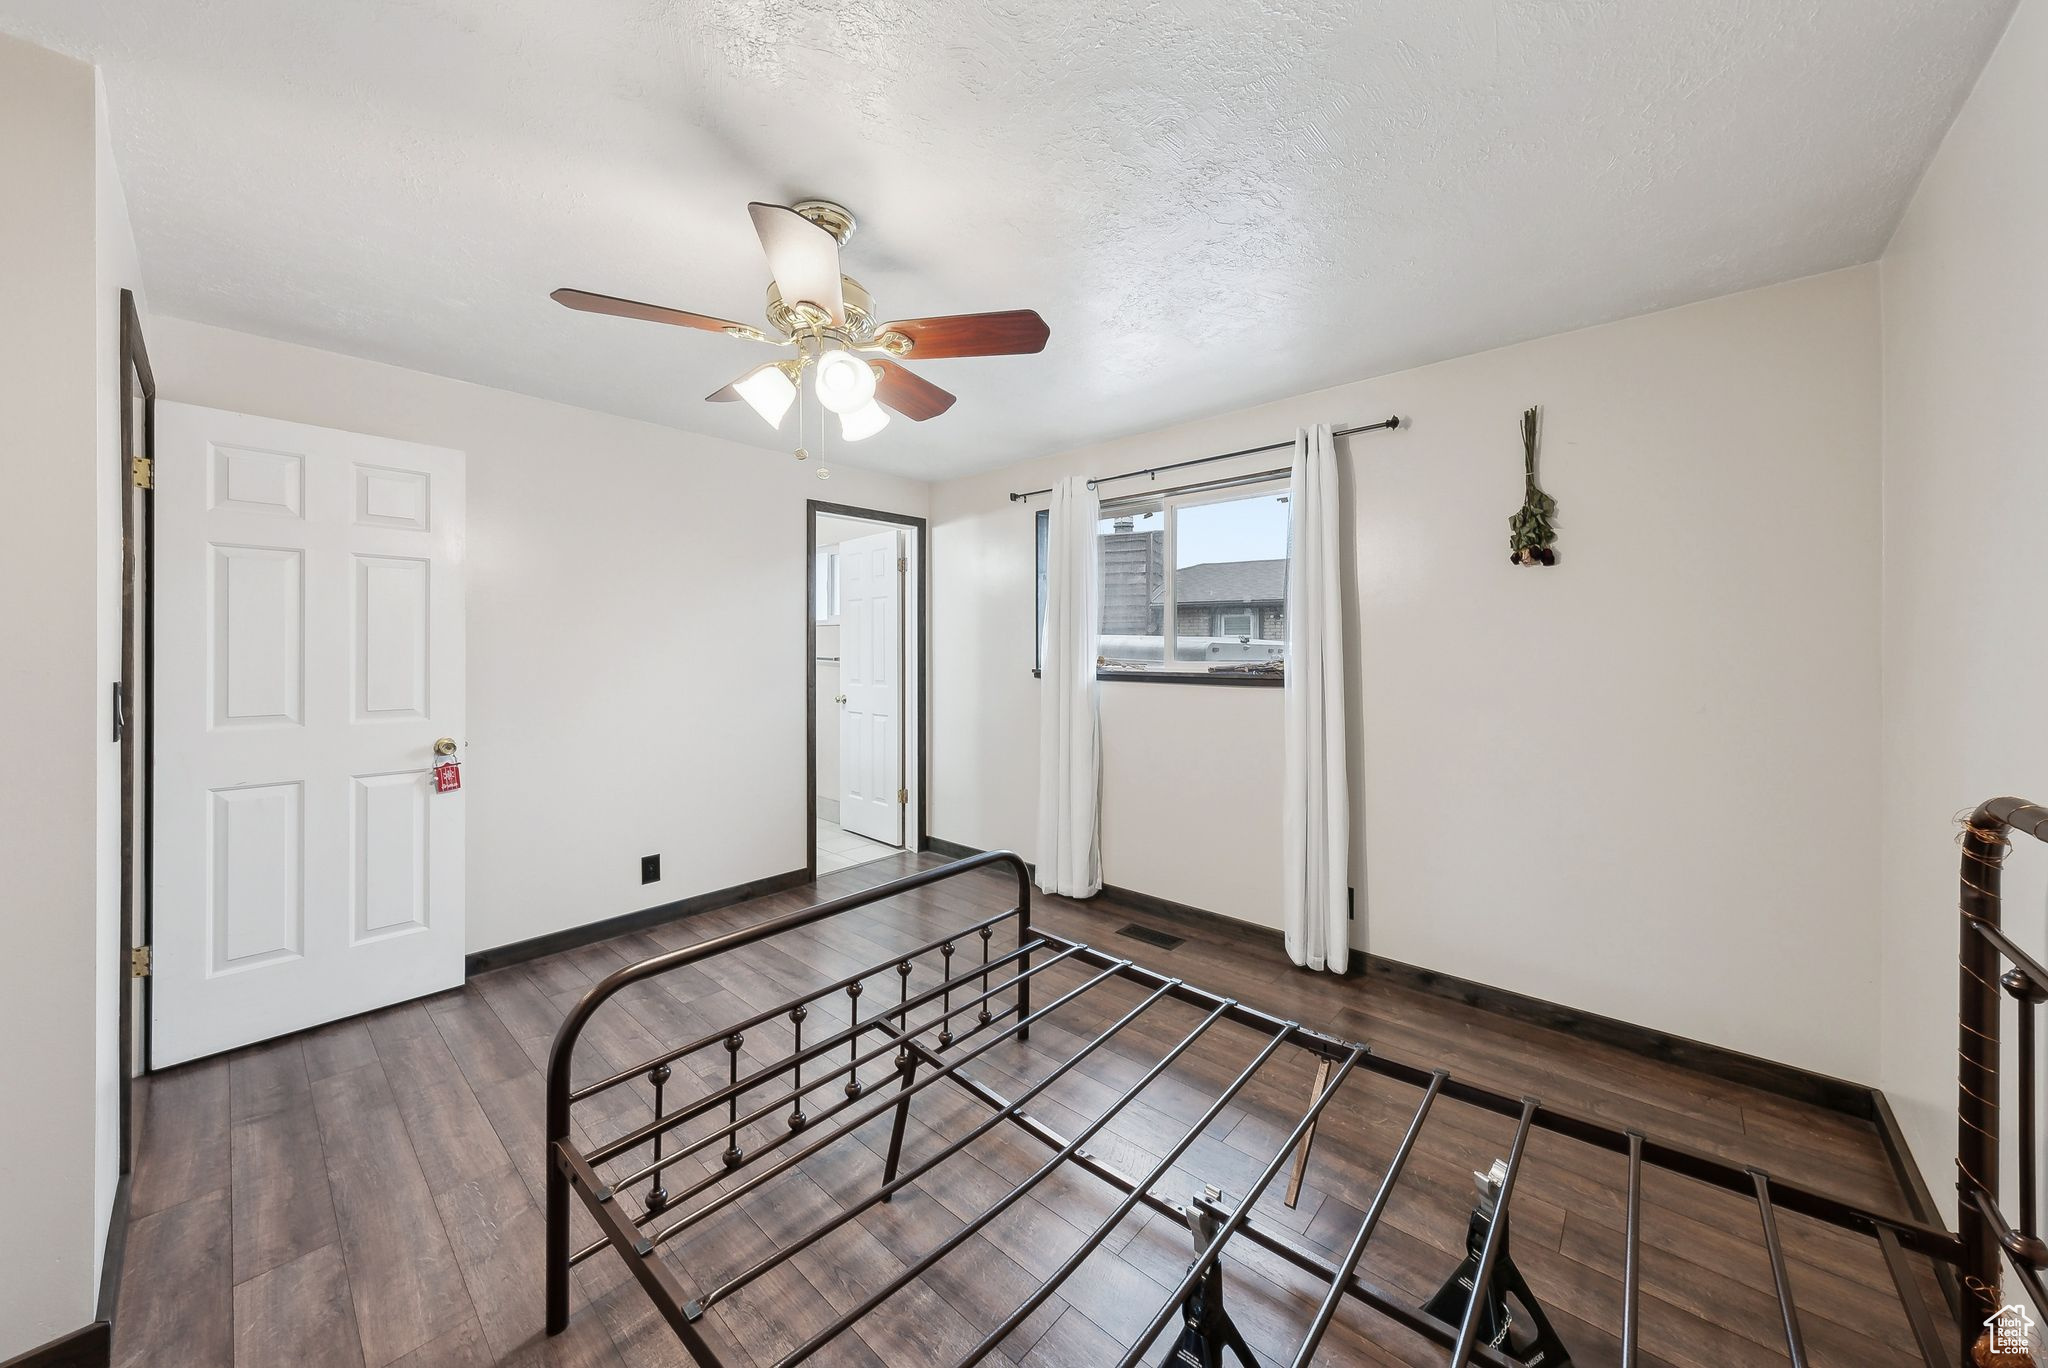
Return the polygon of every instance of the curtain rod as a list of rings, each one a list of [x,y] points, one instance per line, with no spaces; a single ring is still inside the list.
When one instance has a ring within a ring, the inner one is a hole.
[[[1087,483],[1092,487],[1108,482],[1141,476],[1155,476],[1159,473],[1208,463],[1287,449],[1294,446],[1294,441],[1290,440],[1249,448],[1106,476],[1092,477]],[[1342,437],[1370,431],[1398,429],[1403,421],[1398,415],[1378,422],[1339,428],[1332,432],[1333,437]],[[1008,497],[1012,501],[1022,501],[1034,496],[1052,492],[1050,488],[1020,492],[1011,492]]]

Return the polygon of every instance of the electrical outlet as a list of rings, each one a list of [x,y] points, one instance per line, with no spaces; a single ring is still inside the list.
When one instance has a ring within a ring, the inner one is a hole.
[[[641,880],[642,884],[657,882],[661,879],[660,864],[661,858],[659,854],[650,854],[643,857],[641,861]]]

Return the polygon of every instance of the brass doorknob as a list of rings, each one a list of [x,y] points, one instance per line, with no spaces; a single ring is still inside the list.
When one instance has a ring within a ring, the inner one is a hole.
[[[455,755],[458,748],[457,743],[453,738],[441,737],[434,743],[433,750],[436,755],[447,757]]]

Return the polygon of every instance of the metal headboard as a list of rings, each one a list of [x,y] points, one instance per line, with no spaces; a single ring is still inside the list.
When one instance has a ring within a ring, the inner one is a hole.
[[[2041,1274],[2048,1265],[2048,1245],[2040,1238],[2037,1008],[2048,999],[2048,969],[2019,947],[2002,930],[2002,873],[2015,830],[2048,843],[2048,809],[2011,796],[1984,801],[1967,819],[1962,832],[1957,1184],[1959,1234],[1963,1249],[1961,1268],[1966,1295],[1962,1326],[1962,1362],[1969,1363],[1979,1321],[1969,1313],[1968,1294],[1976,1294],[1987,1314],[1998,1311],[2001,1264],[2007,1264],[2035,1306],[2048,1305]],[[2016,1003],[2018,1059],[2018,1224],[2009,1221],[1999,1205],[2001,990]]]

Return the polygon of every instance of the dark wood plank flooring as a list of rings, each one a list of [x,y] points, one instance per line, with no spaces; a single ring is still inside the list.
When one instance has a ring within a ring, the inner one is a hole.
[[[823,877],[816,885],[480,976],[460,990],[164,1073],[152,1080],[115,1339],[117,1368],[541,1364],[665,1368],[690,1359],[610,1252],[578,1268],[572,1329],[552,1341],[541,1333],[542,1074],[554,1027],[590,984],[616,966],[937,862],[905,854]],[[1869,1124],[1397,987],[1297,972],[1259,936],[1169,923],[1121,907],[1039,899],[1041,925],[1395,1056],[1673,1139],[1884,1209],[1906,1209]],[[734,1365],[773,1363],[999,1200],[1048,1158],[1030,1138],[1004,1125],[712,1310],[706,1333]],[[631,989],[598,1014],[584,1038],[578,1082],[587,1081],[1008,906],[1005,879],[979,874]],[[948,1364],[1004,1320],[1110,1213],[1120,1194],[1079,1172],[1055,1170],[960,1248],[814,1357],[819,1364]],[[1654,1173],[1645,1185],[1643,1325],[1649,1362],[1665,1368],[1744,1368],[1788,1361],[1753,1203]],[[1582,1368],[1617,1363],[1624,1192],[1620,1160],[1538,1133],[1515,1198],[1513,1251]],[[1186,1232],[1141,1208],[987,1360],[1014,1368],[1102,1368],[1140,1335],[1190,1257]],[[1361,1269],[1365,1278],[1419,1303],[1457,1263],[1473,1195],[1472,1173],[1506,1150],[1512,1123],[1455,1103],[1437,1105]],[[708,1287],[845,1209],[878,1185],[887,1121],[878,1118],[678,1239],[668,1256],[687,1286]],[[1918,1363],[1876,1245],[1799,1218],[1780,1215],[1811,1363],[1856,1368]],[[1327,1114],[1297,1207],[1274,1185],[1256,1219],[1334,1258],[1348,1242],[1418,1099],[1412,1089],[1356,1074]],[[1157,1191],[1182,1201],[1206,1184],[1244,1192],[1308,1100],[1313,1061],[1284,1048],[1171,1168]],[[1152,1169],[1263,1041],[1228,1025],[1215,1027],[1105,1125],[1088,1150],[1131,1175]],[[1196,1008],[1165,1002],[1140,1017],[1034,1099],[1030,1113],[1070,1136],[1087,1126],[1202,1019]],[[1264,1364],[1287,1364],[1322,1290],[1281,1260],[1237,1241],[1228,1264],[1231,1309]],[[1092,990],[969,1070],[1015,1097],[1138,1004],[1143,990],[1119,980]],[[1345,1308],[1317,1363],[1439,1364],[1441,1352],[1354,1304]],[[943,1083],[914,1100],[905,1167],[919,1164],[987,1118],[987,1109]],[[579,1136],[598,1144],[648,1119],[651,1096],[643,1080],[578,1108]],[[676,1069],[672,1100],[719,1087],[728,1063],[720,1050]],[[674,1166],[669,1188],[719,1176],[715,1146]],[[1168,952],[1114,934],[1130,921],[1157,926],[1187,940]],[[772,1061],[789,1040],[765,1025],[744,1045],[742,1065]],[[1064,964],[1044,974],[1039,1006],[1085,977]],[[809,1039],[845,1025],[843,1003],[813,1009]],[[747,1129],[753,1146],[782,1130],[774,1116]]]

